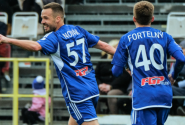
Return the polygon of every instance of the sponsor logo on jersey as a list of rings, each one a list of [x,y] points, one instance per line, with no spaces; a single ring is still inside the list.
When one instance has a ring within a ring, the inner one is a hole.
[[[164,82],[165,78],[164,76],[153,76],[155,77],[151,77],[143,78],[141,81],[141,86],[145,86],[146,84],[147,82],[148,84],[149,85],[159,85],[157,84],[169,85],[169,82]]]
[[[88,67],[87,66],[81,69],[75,70],[76,74],[76,76],[82,76],[86,75],[87,70],[88,72]]]

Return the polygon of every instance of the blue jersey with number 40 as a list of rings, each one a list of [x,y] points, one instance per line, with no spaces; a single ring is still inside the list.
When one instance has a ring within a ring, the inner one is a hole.
[[[137,110],[154,107],[163,107],[170,108],[172,103],[172,91],[171,84],[168,78],[167,67],[167,52],[171,55],[176,51],[181,49],[175,42],[171,36],[166,33],[156,29],[149,27],[139,27],[126,34],[121,38],[117,49],[115,54],[113,58],[112,64],[123,67],[128,63],[132,73],[133,81],[132,97],[133,103],[133,110]]]
[[[95,77],[94,68],[93,70],[92,64],[90,60],[90,55],[88,51],[88,48],[92,47],[97,44],[98,40],[99,42],[99,37],[95,36],[78,26],[67,25],[63,25],[60,29],[55,32],[52,32],[47,34],[41,39],[37,42],[42,46],[42,53],[46,54],[47,55],[51,55],[52,58],[54,62],[57,73],[58,76],[61,84],[63,96],[64,96],[66,102],[71,102],[78,103],[99,95],[99,92]]]

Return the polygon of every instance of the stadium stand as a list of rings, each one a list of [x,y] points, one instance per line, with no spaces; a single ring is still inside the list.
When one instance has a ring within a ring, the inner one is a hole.
[[[66,6],[66,24],[80,25],[82,27],[92,33],[96,35],[100,36],[101,39],[105,41],[110,41],[111,39],[120,38],[121,36],[134,28],[135,28],[134,24],[132,20],[133,14],[133,3],[134,3],[140,0],[85,0],[83,5],[74,5]],[[149,0],[149,1],[154,3],[155,7],[155,20],[152,25],[152,27],[159,29],[163,31],[166,31],[167,16],[169,12],[179,12],[185,11],[185,9],[181,3],[183,2],[176,0],[167,1],[163,0]]]
[[[133,14],[133,7],[134,3],[141,0],[84,0],[83,4],[77,5],[65,5],[65,12],[66,16],[65,21],[66,24],[78,25],[92,33],[96,35],[100,36],[100,39],[106,42],[110,41],[112,39],[120,39],[121,36],[134,28],[135,28],[134,24],[132,20]],[[155,7],[155,21],[152,26],[163,31],[166,31],[167,17],[170,12],[185,12],[184,2],[180,0],[148,0],[153,3],[154,3]],[[31,84],[33,79],[38,75],[45,76],[45,68],[43,64],[38,62],[28,68],[19,68],[19,93],[26,94],[31,93]],[[69,116],[69,114],[65,105],[64,99],[60,98],[54,98],[54,102],[53,117],[54,122],[53,125],[67,125],[67,121]],[[12,115],[12,98],[0,98],[0,125],[11,125]],[[16,46],[12,46],[12,57],[28,57],[31,55],[40,58],[45,57],[42,53],[34,53],[28,52]],[[54,95],[61,95],[61,89],[59,81],[56,74],[54,69]],[[102,52],[98,50],[93,48],[88,50],[91,53],[92,59],[100,59],[101,53]],[[32,100],[29,98],[21,98],[19,102],[19,108],[21,109],[26,103]],[[12,89],[11,84],[4,93],[12,93]],[[98,61],[93,62],[95,68]],[[11,73],[12,73],[12,67],[9,74],[13,77]],[[43,36],[37,36],[37,40]]]
[[[1,12],[0,15],[0,21],[5,23],[6,25],[8,21],[8,16],[6,12]]]
[[[34,38],[36,39],[37,37],[37,32],[38,18],[38,14],[35,12],[17,12],[13,14],[12,27],[11,35],[7,37],[20,38],[27,38],[31,40]]]
[[[185,38],[184,31],[185,33],[185,27],[184,29],[185,23],[184,24],[185,20],[185,13],[183,12],[170,12],[168,15],[167,21],[167,25],[166,32],[172,35],[173,38]]]

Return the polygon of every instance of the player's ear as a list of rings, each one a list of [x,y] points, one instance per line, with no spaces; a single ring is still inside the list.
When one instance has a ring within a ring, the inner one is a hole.
[[[137,22],[135,17],[133,15],[133,22]]]
[[[61,21],[61,17],[60,16],[56,16],[56,22],[60,22]]]
[[[154,15],[151,20],[152,23],[154,20]]]

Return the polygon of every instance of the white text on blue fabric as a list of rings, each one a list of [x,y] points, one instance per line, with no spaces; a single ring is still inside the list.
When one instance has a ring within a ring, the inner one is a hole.
[[[66,39],[72,37],[76,35],[77,35],[81,34],[75,29],[74,29],[70,31],[65,32],[67,33],[62,34]]]
[[[156,32],[146,31],[142,31],[144,32],[140,32],[134,33],[130,35],[128,35],[128,39],[130,43],[131,40],[135,40],[140,39],[147,37],[158,38],[163,38],[163,32]]]

